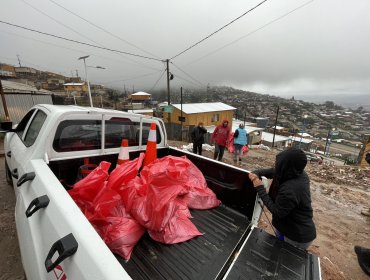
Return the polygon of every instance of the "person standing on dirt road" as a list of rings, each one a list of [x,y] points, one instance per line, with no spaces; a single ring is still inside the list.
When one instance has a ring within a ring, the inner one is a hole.
[[[194,127],[192,131],[191,136],[193,144],[193,153],[197,154],[202,155],[202,145],[204,142],[204,134],[208,133],[207,132],[207,131],[203,126],[203,122],[199,122],[198,125],[199,126]]]
[[[221,124],[217,126],[212,135],[210,141],[211,143],[215,142],[215,146],[214,159],[220,161],[222,161],[222,159],[226,145],[230,133],[230,129],[228,126],[228,120],[224,120]]]
[[[307,158],[304,152],[300,149],[293,147],[286,150],[280,153],[276,156],[275,167],[270,169],[264,169],[255,171],[249,175],[254,187],[265,206],[269,209],[272,214],[272,223],[277,231],[277,237],[299,248],[306,250],[316,237],[316,228],[313,219],[313,211],[311,203],[310,185],[309,178],[304,169],[307,163]],[[261,175],[273,180],[268,195],[260,179]]]
[[[244,146],[248,144],[247,133],[247,132],[244,127],[244,124],[240,124],[238,129],[235,130],[234,135],[234,164],[236,165],[238,162],[238,160],[240,164],[242,160],[242,154],[243,154],[242,150]]]

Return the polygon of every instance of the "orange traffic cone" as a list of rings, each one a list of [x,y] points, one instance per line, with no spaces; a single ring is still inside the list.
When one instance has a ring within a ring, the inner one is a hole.
[[[156,124],[153,122],[151,125],[149,134],[148,139],[145,156],[144,161],[144,166],[145,166],[156,160],[157,156],[156,143]]]
[[[122,139],[121,146],[118,158],[117,165],[120,165],[128,161],[129,161],[129,155],[128,144],[128,140],[126,139]]]

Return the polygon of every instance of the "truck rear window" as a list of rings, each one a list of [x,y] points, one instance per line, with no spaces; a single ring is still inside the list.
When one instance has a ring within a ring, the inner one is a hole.
[[[100,120],[66,120],[59,123],[53,143],[53,147],[56,152],[65,152],[89,150],[101,149],[101,138],[102,124]],[[140,142],[140,123],[131,121],[130,119],[124,118],[113,118],[113,119],[105,121],[105,148],[120,148],[122,139],[127,139],[129,143],[129,146],[138,146]],[[150,123],[143,123],[142,132],[142,145],[146,145],[147,143],[150,127]],[[161,143],[161,137],[160,130],[157,126],[157,143]]]
[[[58,127],[56,133],[53,143],[53,147],[55,151],[60,152],[80,151],[85,150],[90,150],[101,149],[101,121],[97,120],[67,120],[61,122]]]
[[[127,139],[130,146],[138,146],[140,137],[140,122],[132,122],[131,120],[122,118],[113,118],[115,119],[105,121],[105,148],[116,148],[120,147],[122,139]],[[145,123],[144,121],[142,128],[142,146],[147,144],[150,128],[150,123]],[[157,143],[161,143],[161,137],[159,128],[157,127],[156,133],[157,139]]]

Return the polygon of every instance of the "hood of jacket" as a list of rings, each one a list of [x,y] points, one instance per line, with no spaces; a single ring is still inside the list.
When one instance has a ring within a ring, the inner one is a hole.
[[[286,150],[280,153],[276,156],[275,169],[275,175],[280,183],[299,176],[302,174],[307,163],[307,158],[305,153],[300,149],[294,147]]]

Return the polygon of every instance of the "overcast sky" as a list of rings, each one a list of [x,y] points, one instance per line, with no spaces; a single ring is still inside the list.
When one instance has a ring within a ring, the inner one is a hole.
[[[370,94],[370,0],[269,0],[237,21],[198,45],[171,60],[170,70],[175,76],[170,88],[223,85],[227,85],[242,89],[282,96],[360,94]],[[1,0],[0,20],[91,44],[159,59],[170,59],[258,4],[262,1],[242,0],[131,0]],[[0,23],[0,62],[18,65],[17,54],[23,65],[60,73],[67,76],[76,75],[76,68],[80,76],[85,77],[83,62],[77,60],[79,56],[90,55],[87,60],[88,66],[105,66],[106,70],[88,68],[89,81],[108,86],[148,91],[165,87],[164,62],[144,59],[79,45],[13,27]],[[110,33],[105,32],[76,16],[77,15]],[[64,9],[72,11],[75,15]]]

